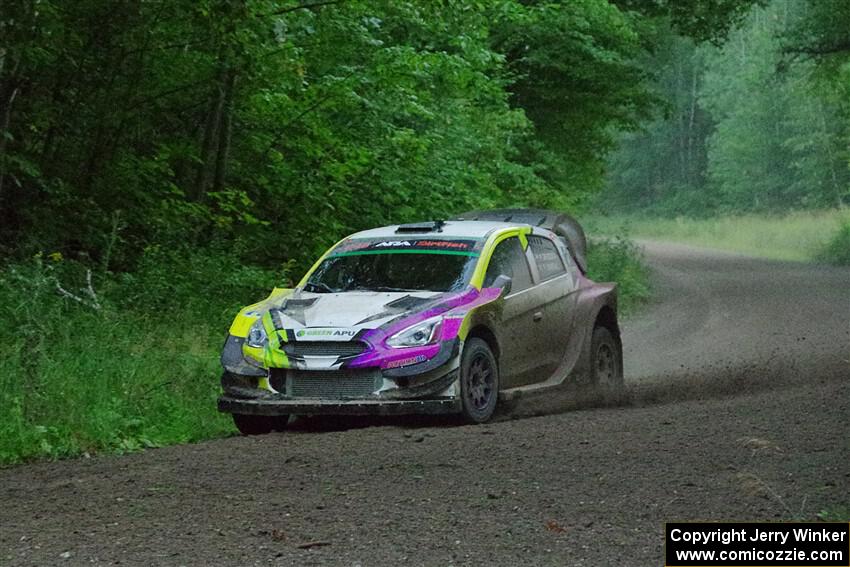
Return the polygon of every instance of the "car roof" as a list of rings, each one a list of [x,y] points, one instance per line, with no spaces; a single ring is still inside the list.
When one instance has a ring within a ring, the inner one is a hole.
[[[517,223],[490,221],[445,221],[439,230],[424,230],[420,232],[411,231],[397,232],[401,225],[392,225],[363,231],[353,234],[348,238],[415,238],[419,237],[438,238],[484,238],[497,229],[515,228],[529,225],[522,223]]]
[[[587,250],[587,240],[584,230],[576,219],[566,213],[544,209],[522,208],[508,208],[502,209],[471,211],[458,216],[455,220],[475,220],[508,221],[514,223],[527,223],[535,227],[551,231],[566,241],[570,253],[583,272],[587,270],[586,254]]]

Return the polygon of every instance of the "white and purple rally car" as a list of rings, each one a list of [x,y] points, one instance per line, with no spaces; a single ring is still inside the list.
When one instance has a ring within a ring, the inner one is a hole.
[[[275,289],[266,300],[242,309],[232,324],[221,358],[224,369],[219,409],[232,414],[238,430],[248,435],[282,429],[291,415],[355,414],[460,413],[473,424],[488,421],[501,400],[579,380],[612,387],[622,384],[622,359],[615,284],[598,284],[585,277],[585,236],[579,224],[567,215],[543,210],[509,209],[468,213],[453,220],[390,226],[359,232],[340,241],[317,262],[294,289]]]

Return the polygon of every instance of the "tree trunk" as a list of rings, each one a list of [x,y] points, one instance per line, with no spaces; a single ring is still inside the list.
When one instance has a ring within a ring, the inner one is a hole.
[[[20,64],[20,59],[16,60],[10,71],[7,79],[3,79],[7,54],[5,49],[0,48],[0,211],[2,211],[3,205],[3,190],[6,172],[6,148],[9,135],[9,128],[11,121],[11,117],[12,107],[19,92],[19,88],[17,75]]]
[[[825,104],[821,101],[818,107],[819,112],[820,124],[823,134],[824,144],[823,142],[824,153],[826,153],[829,166],[830,179],[838,208],[842,208],[843,204],[841,183],[836,170],[836,156],[830,143],[830,137],[829,126],[826,120],[826,111]]]
[[[225,91],[223,87],[224,72],[222,69],[221,79],[218,84],[217,92],[211,99],[202,141],[200,161],[197,172],[193,194],[194,200],[201,200],[205,194],[210,180],[214,156],[218,143],[218,134],[224,105]]]
[[[217,192],[224,190],[226,178],[227,161],[230,148],[232,125],[233,94],[236,78],[236,73],[234,69],[230,68],[226,71],[223,95],[221,125],[219,129],[218,150],[216,158],[214,181],[213,182],[213,190]]]
[[[2,116],[0,116],[0,210],[2,210],[3,194],[3,188],[6,171],[6,155],[5,155],[7,139],[7,133],[9,128],[11,117],[11,110],[15,99],[20,89],[15,85],[4,102],[2,112]]]
[[[688,129],[686,117],[683,110],[677,108],[677,147],[677,159],[679,171],[677,184],[685,182],[687,178],[688,165],[687,160],[687,147]],[[685,87],[686,81],[686,71],[683,57],[677,57],[676,66],[676,97],[679,98],[680,94],[686,91]]]
[[[695,51],[691,58],[691,71],[692,79],[691,83],[689,116],[687,134],[687,156],[688,164],[686,181],[692,189],[696,184],[694,151],[694,130],[697,105],[699,69],[697,62],[697,55]]]

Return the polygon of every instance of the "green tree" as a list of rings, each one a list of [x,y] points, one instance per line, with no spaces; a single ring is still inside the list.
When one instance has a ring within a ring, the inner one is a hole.
[[[716,122],[716,131],[710,140],[709,173],[711,184],[726,207],[733,209],[786,209],[792,207],[840,203],[847,178],[840,161],[846,158],[846,123],[837,118],[840,111],[820,88],[810,82],[810,67],[803,64],[783,66],[782,39],[801,17],[799,3],[779,0],[767,7],[754,10],[744,26],[731,34],[729,42],[710,56],[703,95],[704,101]]]
[[[714,213],[756,210],[785,210],[795,207],[844,206],[850,186],[848,155],[850,119],[848,112],[847,59],[841,54],[842,36],[821,7],[787,0],[777,0],[766,6],[757,6],[730,32],[723,46],[695,45],[686,39],[659,34],[658,47],[645,66],[656,70],[654,83],[668,110],[663,117],[647,124],[640,132],[624,134],[619,149],[610,157],[606,202],[622,207],[640,206],[661,213],[704,215]]]
[[[525,5],[505,2],[505,10],[497,17],[493,37],[497,50],[506,54],[508,67],[518,79],[510,88],[514,104],[524,109],[535,126],[537,144],[526,148],[528,155],[540,162],[539,172],[552,186],[567,188],[575,201],[599,188],[605,154],[613,145],[612,131],[617,128],[632,128],[646,114],[653,101],[646,89],[645,74],[635,60],[642,48],[638,32],[640,20],[636,14],[622,12],[617,7],[602,0],[582,0],[568,3],[530,2]],[[536,204],[549,206],[559,204],[552,194],[535,197]]]
[[[707,139],[713,127],[710,115],[703,107],[699,96],[703,85],[706,50],[697,46],[692,40],[669,31],[659,31],[656,50],[645,62],[647,69],[654,69],[653,86],[663,104],[655,118],[643,124],[639,130],[622,134],[617,150],[610,155],[607,189],[601,197],[617,207],[653,207],[677,214],[710,208],[705,189],[705,180],[707,164]]]
[[[666,18],[698,37],[718,37],[741,10],[724,1],[689,0],[695,11],[688,16],[677,4],[598,0],[555,1],[477,0],[174,0],[169,2],[24,0],[0,5],[0,256],[17,258],[48,247],[115,271],[133,270],[157,246],[198,249],[224,242],[252,263],[275,265],[292,259],[302,265],[342,233],[388,222],[449,215],[465,208],[525,204],[570,208],[587,199],[601,184],[605,155],[615,144],[616,130],[634,128],[656,103],[639,60],[659,43],[658,25]]]

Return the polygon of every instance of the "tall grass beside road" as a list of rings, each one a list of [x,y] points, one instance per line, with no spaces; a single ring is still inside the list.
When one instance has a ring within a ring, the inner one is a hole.
[[[823,246],[816,257],[817,260],[837,265],[850,266],[850,219],[846,219],[839,229],[825,246]]]
[[[649,284],[649,271],[643,260],[642,255],[638,247],[631,241],[621,237],[614,238],[590,239],[588,253],[588,276],[598,282],[616,282],[618,286],[619,307],[621,315],[628,315],[632,313],[645,301],[649,298],[651,292]]]
[[[816,211],[797,211],[782,215],[746,215],[699,219],[680,217],[674,219],[630,216],[597,217],[590,219],[587,224],[591,231],[602,234],[625,234],[637,238],[664,240],[749,254],[773,259],[797,261],[821,261],[838,264],[850,264],[850,210],[833,209]]]
[[[133,274],[99,274],[89,285],[82,265],[55,254],[0,268],[0,465],[38,458],[55,458],[98,452],[124,452],[149,447],[188,442],[229,434],[233,431],[231,420],[216,411],[220,371],[218,359],[230,320],[239,306],[261,299],[280,278],[270,271],[242,266],[234,255],[218,252],[182,252],[151,249]]]

